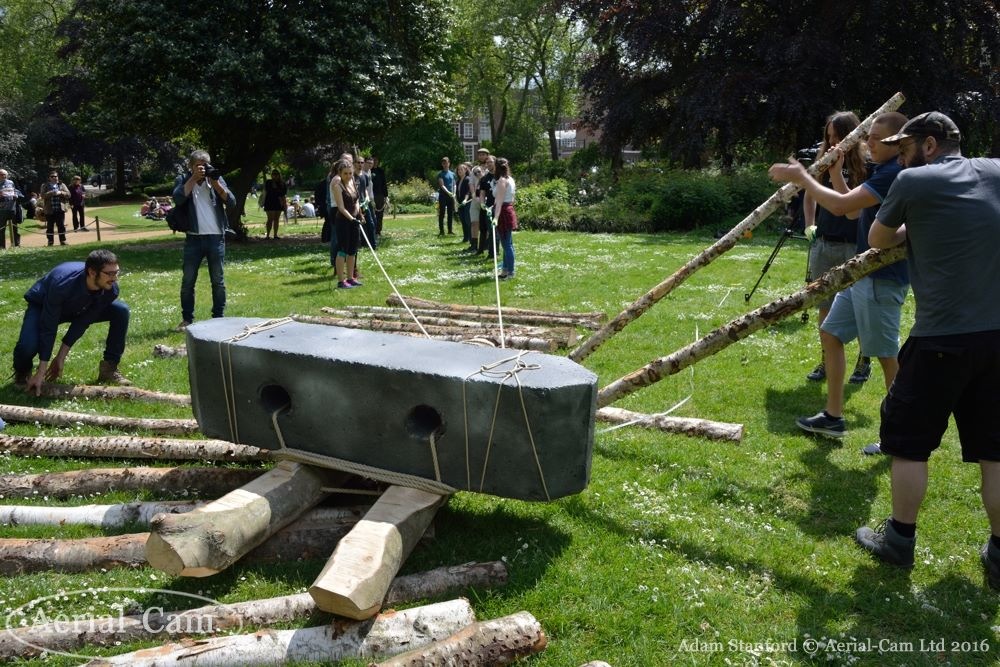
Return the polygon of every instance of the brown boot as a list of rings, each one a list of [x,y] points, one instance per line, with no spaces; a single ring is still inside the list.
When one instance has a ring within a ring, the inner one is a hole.
[[[22,386],[26,385],[31,376],[31,371],[20,371],[14,370],[14,385],[18,386]]]
[[[99,367],[99,374],[97,380],[98,384],[115,384],[125,386],[131,386],[132,382],[126,378],[119,372],[117,363],[105,360],[101,360]]]

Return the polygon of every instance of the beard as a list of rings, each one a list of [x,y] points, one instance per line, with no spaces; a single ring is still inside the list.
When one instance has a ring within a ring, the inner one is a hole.
[[[927,160],[922,150],[917,152],[912,156],[904,161],[904,168],[910,168],[924,166],[927,164]]]

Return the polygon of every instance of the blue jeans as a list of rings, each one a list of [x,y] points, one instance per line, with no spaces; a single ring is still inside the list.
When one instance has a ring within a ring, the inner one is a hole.
[[[13,367],[16,372],[31,372],[40,342],[39,328],[43,307],[36,304],[29,304],[25,312],[19,337],[13,353]],[[109,326],[103,358],[108,362],[118,363],[123,355],[130,316],[130,311],[128,305],[117,299],[109,305],[94,322],[108,322]]]
[[[514,275],[514,265],[515,259],[513,243],[513,236],[512,231],[498,231],[498,236],[503,249],[502,268],[509,275]]]
[[[223,264],[225,253],[225,241],[223,235],[199,235],[187,234],[183,254],[183,272],[180,295],[183,321],[194,322],[195,286],[199,269],[203,258],[207,260],[212,292],[212,317],[223,317],[226,301],[226,291],[223,272]]]

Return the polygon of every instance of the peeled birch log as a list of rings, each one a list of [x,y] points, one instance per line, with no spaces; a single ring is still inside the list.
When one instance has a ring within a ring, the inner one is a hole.
[[[786,183],[747,217],[700,254],[690,260],[673,274],[650,290],[582,343],[567,356],[579,363],[615,334],[636,319],[697,271],[736,245],[743,234],[753,229],[771,214],[781,204],[789,201],[800,188],[792,183]],[[897,93],[852,131],[838,144],[845,151],[850,150],[868,131],[875,118],[884,113],[897,110],[905,99],[902,93]],[[822,173],[837,159],[838,151],[828,151],[823,157],[808,168],[808,172],[814,176]]]
[[[99,527],[105,530],[120,529],[130,524],[141,524],[148,526],[154,515],[163,513],[176,514],[190,512],[198,505],[193,502],[160,501],[156,502],[136,502],[106,505],[58,506],[0,505],[0,525],[87,525]]]
[[[759,330],[811,306],[824,298],[842,290],[859,279],[882,267],[899,261],[905,257],[905,245],[886,250],[871,249],[830,270],[818,279],[797,292],[767,304],[716,329],[697,341],[667,356],[654,360],[645,366],[609,384],[598,392],[597,406],[604,407],[637,390],[678,372],[704,358],[712,355]]]
[[[172,495],[179,494],[205,498],[215,498],[243,485],[262,474],[263,470],[217,467],[134,467],[130,468],[100,468],[54,473],[15,475],[0,475],[0,498],[49,497],[63,499],[76,496],[81,497],[113,491],[132,491],[149,489],[160,493]]]
[[[485,323],[471,323],[460,325],[439,325],[423,322],[419,325],[415,322],[391,320],[334,317],[336,318],[324,318],[326,322],[312,322],[335,326],[376,331],[422,333],[426,331],[428,335],[475,335],[494,333],[498,327]],[[577,334],[569,328],[553,329],[545,329],[537,327],[515,327],[508,327],[511,334],[529,337],[551,338],[558,341],[570,339]],[[296,321],[305,321],[299,316],[292,316]]]
[[[658,429],[666,432],[718,440],[742,441],[743,425],[692,418],[675,417],[667,415],[649,415],[610,406],[606,406],[596,411],[596,419],[603,421],[618,424],[628,424],[647,428]]]
[[[197,422],[193,419],[153,419],[116,417],[108,416],[11,405],[0,405],[0,418],[16,422],[34,422],[62,426],[74,426],[78,424],[115,428],[130,431],[140,430],[169,435],[186,435],[199,432]]]
[[[154,345],[153,355],[162,358],[187,357],[186,345],[181,345],[176,347],[160,344]]]
[[[150,537],[146,546],[146,554],[149,564],[172,575],[199,577],[215,574],[225,569],[325,497],[324,486],[335,486],[347,479],[347,474],[313,467],[288,461],[281,461],[270,470],[244,486],[192,512],[180,515],[159,515],[152,520]]]
[[[315,617],[321,614],[308,592],[272,598],[222,605],[210,605],[193,609],[148,613],[144,623],[142,615],[108,617],[66,622],[54,622],[18,627],[0,635],[0,660],[35,657],[44,650],[69,652],[87,645],[109,646],[114,644],[149,639],[148,627],[164,628],[156,637],[175,639],[196,634],[195,629],[210,629],[215,632],[249,626],[260,627]],[[505,584],[507,580],[506,566],[499,561],[438,568],[425,572],[399,577],[393,582],[384,604],[389,605],[459,593],[471,587],[484,588]]]
[[[538,621],[528,612],[522,611],[509,616],[475,623],[463,628],[448,638],[437,641],[423,648],[415,649],[378,663],[375,667],[425,667],[429,665],[474,665],[484,667],[507,665],[522,657],[538,653],[547,647],[547,639]]]
[[[579,667],[613,667],[609,663],[599,660],[591,661],[584,664]]]
[[[129,436],[87,437],[37,437],[0,435],[0,452],[22,456],[105,458],[218,461],[246,462],[271,460],[270,450],[218,440],[195,440],[135,437]]]
[[[409,311],[401,307],[383,306],[346,306],[341,309],[331,309],[341,313],[351,313],[351,316],[378,317],[385,319],[412,319],[411,312],[422,320],[426,317],[450,318],[459,317],[464,321],[472,321],[496,323],[500,319],[495,309],[488,312],[459,312],[440,309],[411,307]],[[509,313],[508,309],[503,309],[503,321],[507,323],[535,326],[580,326],[591,329],[597,329],[600,325],[599,320],[567,313],[542,315],[514,314]]]
[[[329,664],[349,658],[360,658],[392,655],[416,646],[427,645],[475,622],[474,613],[467,600],[454,600],[400,611],[389,611],[369,621],[357,622],[338,622],[323,626],[293,630],[262,630],[252,634],[228,636],[170,644],[107,658],[96,659],[85,664],[94,667],[109,665],[128,665],[132,667],[157,667],[180,664],[190,667],[245,667],[310,661]]]
[[[145,532],[106,537],[71,539],[34,539],[0,538],[0,575],[9,576],[42,571],[82,572],[123,567],[138,567],[146,565],[145,546],[150,534]],[[361,517],[362,512],[356,508],[319,508],[311,511],[298,521],[276,533],[271,540],[251,551],[242,560],[246,563],[270,563],[321,557],[334,549],[337,543]]]
[[[308,590],[320,609],[355,619],[369,618],[378,611],[393,579],[447,497],[407,487],[390,486],[361,521],[340,542],[320,574]]]
[[[68,398],[72,397],[106,399],[125,399],[138,401],[164,403],[182,406],[191,406],[190,396],[182,394],[175,394],[148,390],[130,386],[74,385],[52,384],[44,383],[41,388],[41,395],[50,398]]]
[[[420,308],[441,310],[453,313],[495,314],[496,310],[494,306],[476,306],[472,305],[443,303],[411,296],[405,296],[405,303],[412,308]],[[504,316],[539,316],[551,318],[582,318],[586,320],[604,321],[607,317],[606,313],[598,311],[592,312],[568,312],[537,310],[520,308],[503,308]],[[386,300],[387,305],[394,306],[404,306],[403,302],[396,294],[390,294]]]

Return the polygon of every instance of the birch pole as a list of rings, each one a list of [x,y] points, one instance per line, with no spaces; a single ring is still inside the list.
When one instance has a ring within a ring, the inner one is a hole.
[[[797,292],[767,304],[720,327],[693,343],[667,356],[659,358],[599,390],[597,398],[597,407],[603,407],[641,388],[652,384],[722,350],[732,344],[771,324],[809,307],[826,297],[842,290],[873,271],[905,258],[905,247],[901,245],[888,250],[871,249],[832,269],[816,280]]]
[[[738,224],[716,242],[650,290],[569,353],[569,358],[579,363],[615,334],[636,319],[697,271],[736,245],[745,232],[751,231],[783,203],[788,202],[800,188],[793,183],[786,183]],[[843,139],[839,145],[846,151],[853,147],[869,129],[876,117],[899,108],[905,99],[902,93],[896,93]],[[830,151],[808,168],[808,172],[814,176],[821,174],[836,160],[836,152]]]
[[[127,431],[141,430],[159,434],[174,435],[190,435],[198,432],[198,423],[193,419],[143,418],[130,418],[80,413],[16,405],[0,405],[0,418],[15,422],[36,422],[58,426],[74,426],[79,424],[121,429]]]

